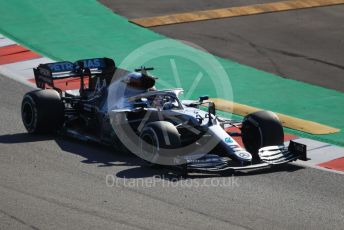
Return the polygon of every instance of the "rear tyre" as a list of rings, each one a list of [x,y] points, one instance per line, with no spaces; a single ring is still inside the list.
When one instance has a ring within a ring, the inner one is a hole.
[[[58,92],[54,90],[49,89],[47,90],[40,90],[29,92],[25,94],[22,101],[21,112],[22,120],[25,127],[29,133],[39,134],[44,133],[52,133],[58,130],[62,125],[64,121],[64,105]]]
[[[180,139],[180,135],[178,131],[175,126],[171,123],[166,121],[154,121],[156,122],[151,122],[146,125],[143,129],[140,135],[140,148],[141,154],[145,161],[149,162],[149,165],[154,166],[159,162],[159,157],[165,156],[164,149],[175,149],[180,147],[181,143]]]
[[[258,150],[263,147],[268,146],[279,145],[283,145],[284,139],[284,133],[282,125],[277,116],[277,115],[272,112],[268,111],[259,111],[248,115],[244,118],[242,126],[242,139],[245,147],[247,151],[251,153],[253,157],[253,159],[257,160],[259,159]]]

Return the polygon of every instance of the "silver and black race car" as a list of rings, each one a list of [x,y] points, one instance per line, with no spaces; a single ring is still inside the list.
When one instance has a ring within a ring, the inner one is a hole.
[[[208,172],[254,169],[287,163],[298,159],[306,160],[306,146],[295,142],[291,141],[288,147],[284,146],[284,134],[282,126],[278,118],[273,112],[261,111],[247,115],[241,122],[221,117],[216,115],[215,104],[206,96],[202,96],[195,100],[179,100],[179,95],[184,90],[180,89],[158,90],[154,87],[156,79],[146,72],[153,69],[142,67],[131,73],[117,68],[113,60],[106,58],[96,58],[91,59],[80,60],[74,63],[68,62],[61,62],[42,64],[34,69],[36,84],[39,89],[26,93],[22,102],[22,118],[24,125],[29,133],[44,133],[55,132],[85,141],[92,141],[122,149],[128,150],[153,165],[163,165],[177,167],[187,171]],[[80,88],[76,90],[69,90],[63,89],[56,83],[62,79],[65,85],[70,81],[78,81]],[[245,148],[241,147],[234,138],[240,135]],[[238,127],[242,132],[231,132],[229,127]]]

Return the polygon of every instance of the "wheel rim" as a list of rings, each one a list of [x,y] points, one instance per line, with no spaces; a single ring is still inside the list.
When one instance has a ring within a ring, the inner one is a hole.
[[[23,106],[22,115],[23,121],[25,125],[25,126],[29,126],[32,125],[34,118],[34,112],[32,107],[30,103],[26,102]]]
[[[254,157],[258,157],[258,150],[262,145],[262,139],[261,133],[259,127],[256,127],[250,123],[246,124],[243,130],[241,131],[244,133],[243,138],[243,140],[246,150],[250,152]]]
[[[148,157],[145,159],[152,162],[158,153],[158,149],[156,145],[156,141],[152,136],[147,134],[144,134],[140,136],[140,145],[141,153]]]

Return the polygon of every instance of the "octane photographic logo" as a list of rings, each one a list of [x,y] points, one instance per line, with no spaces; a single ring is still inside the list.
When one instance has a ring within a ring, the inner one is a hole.
[[[142,66],[149,67],[154,67],[154,70],[148,74],[158,78],[156,81],[156,91],[146,91],[156,97],[153,101],[162,95],[158,91],[170,89],[183,88],[184,90],[183,94],[178,96],[180,98],[190,100],[206,94],[213,98],[220,97],[224,99],[232,101],[233,97],[231,84],[228,75],[218,60],[204,49],[194,44],[187,42],[168,39],[164,39],[146,44],[133,51],[121,62],[109,87],[107,108],[111,124],[116,135],[122,144],[129,150],[144,160],[155,164],[168,165],[178,165],[185,164],[187,159],[196,159],[200,158],[215,148],[219,141],[214,138],[212,138],[208,130],[202,132],[195,128],[191,125],[187,125],[187,121],[180,119],[186,113],[190,116],[198,117],[197,111],[174,110],[154,109],[147,107],[136,108],[128,95],[128,88],[125,82],[126,76],[132,71]],[[162,127],[162,133],[158,133],[148,124],[153,120],[170,121],[181,126],[197,136],[197,141],[184,145],[176,145],[175,139],[166,133],[167,127]],[[148,139],[143,136],[149,129],[153,129]],[[129,124],[127,120],[136,120],[135,124]],[[147,102],[147,98],[141,98],[143,103]],[[130,96],[134,95],[132,90]],[[127,112],[134,110],[136,112]],[[177,93],[181,91],[176,90]]]

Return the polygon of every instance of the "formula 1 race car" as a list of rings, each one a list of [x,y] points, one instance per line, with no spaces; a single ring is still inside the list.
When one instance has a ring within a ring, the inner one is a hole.
[[[306,160],[306,146],[295,142],[291,141],[288,147],[284,147],[284,133],[280,122],[274,113],[266,111],[260,111],[248,115],[240,122],[217,116],[215,105],[207,96],[203,96],[196,100],[179,100],[178,96],[183,89],[156,90],[155,85],[156,78],[149,75],[147,71],[154,69],[142,67],[131,73],[117,68],[113,60],[106,58],[96,58],[81,60],[74,63],[68,62],[61,62],[41,64],[34,70],[36,84],[39,89],[26,93],[23,98],[21,112],[24,125],[29,133],[43,133],[56,132],[85,141],[90,141],[125,149],[136,154],[152,165],[163,165],[177,167],[187,171],[208,172],[219,172],[223,171],[253,169],[283,164],[299,159]],[[61,80],[65,86],[72,82],[78,81],[79,89],[75,90],[64,89],[61,85]],[[241,134],[228,132],[228,127],[237,127],[241,128]],[[241,147],[235,140],[236,135],[240,134],[245,148]]]

